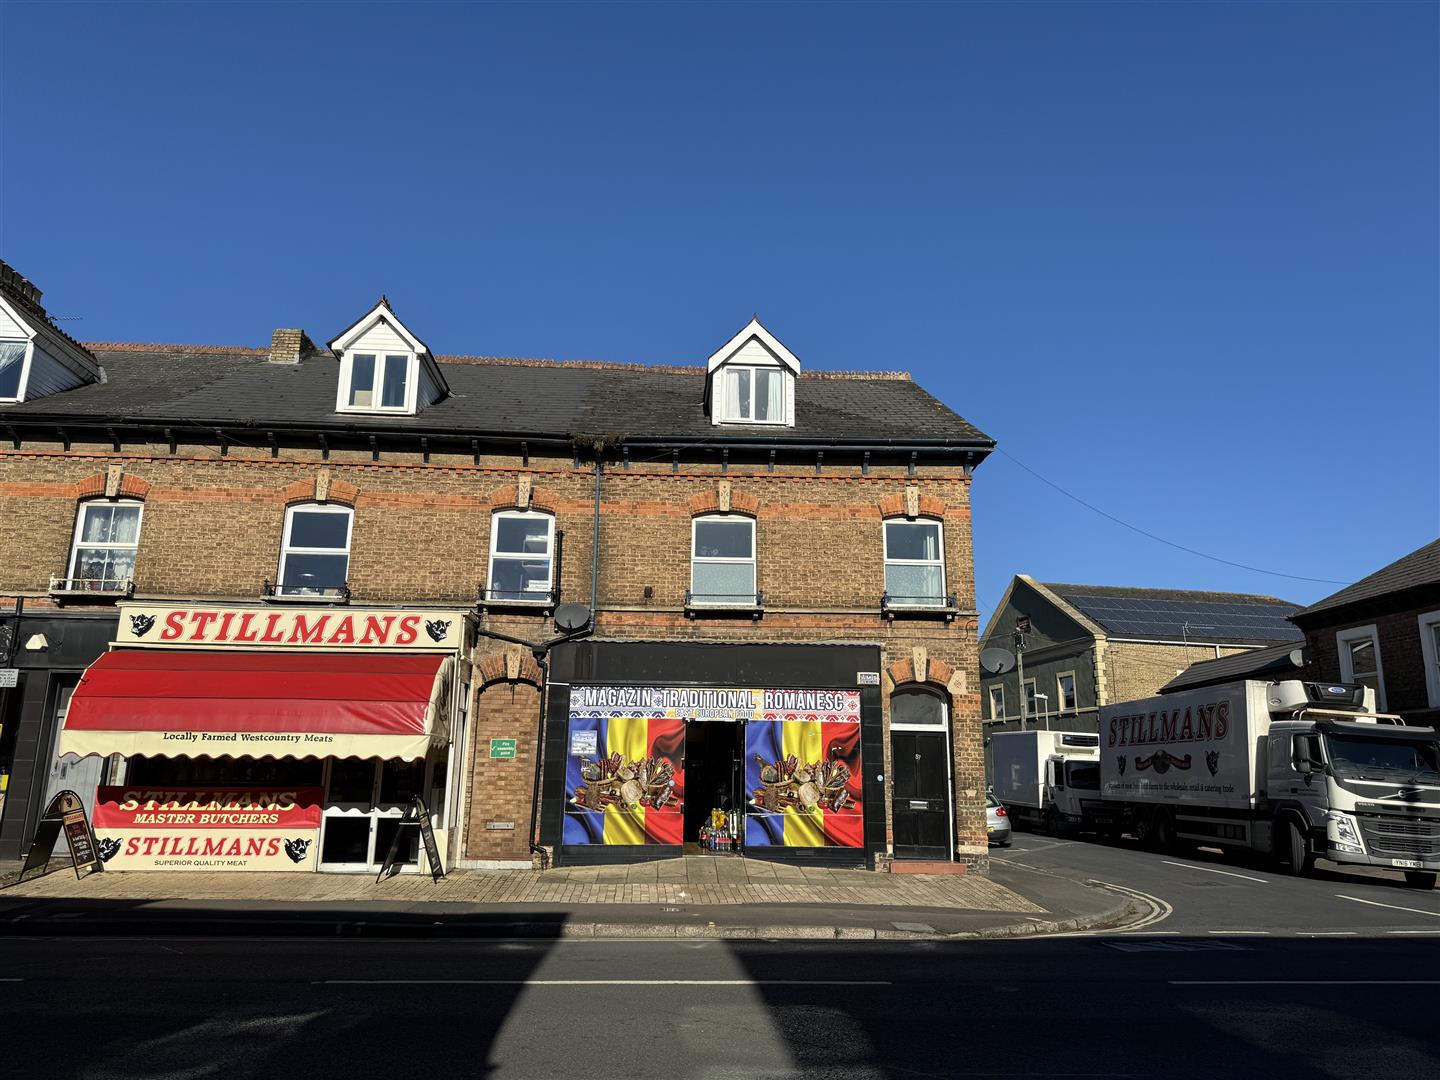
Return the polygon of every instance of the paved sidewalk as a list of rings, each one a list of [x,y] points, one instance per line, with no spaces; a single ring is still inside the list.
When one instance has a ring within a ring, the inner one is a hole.
[[[399,875],[378,883],[373,875],[294,873],[160,872],[105,872],[77,881],[68,867],[5,889],[0,895],[7,898],[23,896],[123,900],[233,900],[303,902],[368,901],[486,904],[666,904],[721,905],[794,903],[879,905],[1039,913],[1042,909],[996,882],[977,875],[892,875],[859,870],[810,869],[749,859],[689,856],[677,859],[632,864],[545,870],[454,871],[437,883],[427,875]]]
[[[387,936],[627,936],[873,938],[1017,935],[1112,924],[1127,915],[1127,898],[1060,877],[1003,870],[988,878],[976,875],[891,875],[861,871],[809,869],[752,860],[699,857],[631,865],[535,871],[455,871],[437,884],[427,876],[405,875],[377,883],[370,875],[104,872],[77,881],[68,867],[0,890],[0,934],[307,934]]]

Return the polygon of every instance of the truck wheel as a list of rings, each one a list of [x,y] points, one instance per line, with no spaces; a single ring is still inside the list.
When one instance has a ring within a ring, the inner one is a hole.
[[[1281,857],[1281,866],[1283,870],[1293,876],[1305,875],[1313,869],[1314,857],[1309,851],[1305,835],[1292,819],[1278,824],[1275,831],[1284,837],[1284,844],[1278,848],[1278,853]]]
[[[1157,810],[1154,816],[1151,827],[1151,842],[1156,850],[1163,853],[1173,853],[1176,847],[1176,840],[1174,822],[1172,817],[1166,810]]]
[[[1411,887],[1426,890],[1434,889],[1437,879],[1437,872],[1427,871],[1417,871],[1409,870],[1404,872],[1406,884]]]

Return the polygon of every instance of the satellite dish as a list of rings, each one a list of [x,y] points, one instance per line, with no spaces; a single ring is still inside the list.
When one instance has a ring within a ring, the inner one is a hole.
[[[566,603],[558,606],[554,614],[554,621],[558,629],[565,632],[573,632],[584,628],[590,623],[592,616],[591,609],[584,603]]]
[[[979,658],[980,666],[985,673],[996,675],[1003,675],[1016,667],[1016,656],[1008,650],[1000,648],[989,648],[982,651]]]

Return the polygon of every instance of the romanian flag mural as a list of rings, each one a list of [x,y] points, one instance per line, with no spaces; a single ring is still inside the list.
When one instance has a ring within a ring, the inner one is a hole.
[[[567,845],[679,845],[683,842],[684,802],[684,719],[676,717],[611,715],[605,716],[572,712],[570,719],[563,843]]]
[[[745,838],[746,846],[863,847],[860,727],[858,719],[778,719],[749,720],[745,731],[746,790],[749,794]]]

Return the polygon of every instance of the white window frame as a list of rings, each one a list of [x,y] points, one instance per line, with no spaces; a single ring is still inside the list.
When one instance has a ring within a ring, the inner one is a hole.
[[[15,396],[0,397],[0,402],[7,403],[20,403],[26,400],[34,353],[34,341],[28,339],[12,337],[0,338],[0,344],[20,344],[26,347],[21,362],[20,376]]]
[[[692,517],[691,569],[690,588],[692,607],[749,607],[758,601],[758,531],[756,527],[756,519],[745,514],[717,514],[702,514]],[[751,568],[751,582],[750,599],[739,601],[708,600],[698,598],[695,586],[695,568],[698,562],[708,565],[738,565],[749,564]],[[747,559],[731,557],[708,556],[702,557],[696,554],[698,527],[700,522],[713,523],[745,523],[749,525],[751,534],[751,556]]]
[[[556,520],[553,514],[536,510],[505,509],[493,512],[491,518],[487,572],[485,583],[487,603],[537,607],[551,606],[555,584],[555,542]],[[534,553],[497,552],[498,526],[501,519],[533,520],[544,519],[547,523],[547,545],[545,557],[548,564],[547,584],[543,596],[535,599],[506,598],[497,600],[490,598],[496,558],[508,561],[520,561]]]
[[[77,580],[78,553],[81,548],[129,549],[133,547],[138,563],[138,548],[143,529],[144,511],[144,501],[131,498],[102,498],[84,499],[78,503],[69,562],[67,568],[67,578],[72,581]],[[98,506],[136,506],[139,510],[136,529],[135,544],[89,543],[82,542],[84,520],[89,509]],[[121,581],[126,579],[102,579]]]
[[[739,424],[754,426],[789,426],[791,385],[793,375],[781,364],[726,363],[717,370],[718,380],[712,391],[715,410],[722,423]],[[757,396],[757,379],[755,374],[760,371],[772,372],[781,378],[780,418],[762,420],[753,418]],[[751,393],[750,400],[752,417],[731,416],[727,411],[728,394],[725,389],[731,372],[746,370],[751,373]]]
[[[1040,715],[1035,706],[1038,702],[1038,688],[1037,679],[1032,677],[1025,680],[1021,685],[1021,696],[1022,718],[1033,718]]]
[[[1432,707],[1440,707],[1440,654],[1437,654],[1436,628],[1440,626],[1440,610],[1418,614],[1417,623],[1420,632],[1422,656],[1425,667],[1425,676],[1428,704]]]
[[[988,698],[992,720],[999,721],[1005,719],[1005,689],[1003,684],[996,684],[988,687]],[[995,707],[995,699],[998,691],[999,697],[999,709],[998,714]]]
[[[1064,671],[1056,673],[1056,683],[1057,699],[1058,704],[1057,715],[1062,715],[1067,712],[1078,712],[1078,689],[1074,671]],[[1071,683],[1071,695],[1074,699],[1074,703],[1066,707],[1064,689],[1061,680],[1068,677]]]
[[[1351,660],[1350,642],[1370,638],[1373,643],[1376,668],[1374,673],[1377,684],[1376,690],[1377,708],[1383,712],[1387,707],[1381,648],[1378,632],[1375,623],[1347,628],[1335,633],[1342,682],[1354,683],[1356,679]]]
[[[275,591],[276,597],[298,597],[327,596],[327,593],[288,592],[284,583],[287,562],[290,554],[307,555],[336,555],[340,549],[328,548],[294,547],[290,542],[294,518],[297,512],[342,514],[346,516],[347,523],[344,553],[346,560],[345,580],[341,583],[341,587],[348,585],[350,574],[349,567],[353,543],[354,509],[340,504],[308,502],[287,506],[283,527],[279,565]]]
[[[399,351],[374,348],[346,349],[342,357],[336,408],[337,412],[368,414],[415,414],[418,397],[419,372],[418,357],[415,352],[404,350]],[[350,404],[354,360],[357,355],[374,356],[376,361],[375,382],[372,392],[378,400],[383,391],[384,371],[391,357],[400,357],[405,360],[406,380],[404,402],[399,406],[384,406],[377,404],[362,406]]]
[[[887,606],[894,608],[927,609],[948,607],[948,580],[945,556],[945,538],[943,521],[937,518],[917,516],[913,518],[892,516],[882,519],[882,549],[884,566],[881,574],[893,563],[898,566],[927,566],[940,565],[941,594],[931,602],[898,602],[892,597]],[[934,525],[937,529],[939,558],[934,560],[891,559],[888,550],[888,529],[891,524],[912,525]],[[889,593],[888,581],[884,592]]]

